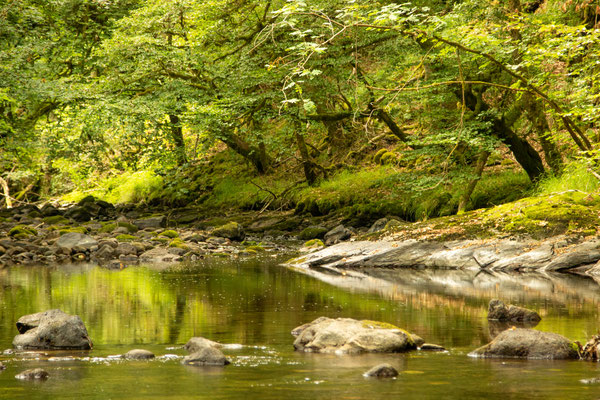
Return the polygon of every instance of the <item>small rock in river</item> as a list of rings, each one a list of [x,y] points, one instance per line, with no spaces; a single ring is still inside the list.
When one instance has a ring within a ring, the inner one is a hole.
[[[419,349],[421,350],[428,351],[445,351],[446,349],[442,346],[434,344],[426,343],[422,344]]]
[[[6,366],[4,364],[0,363],[0,371],[4,370],[5,368],[6,370]]]
[[[134,349],[129,351],[125,354],[122,357],[126,359],[139,360],[144,360],[151,359],[155,358],[155,355],[151,352],[147,350],[141,349]]]
[[[363,374],[363,376],[368,377],[388,378],[392,378],[398,376],[398,371],[394,367],[387,363],[383,363],[376,366],[372,368],[368,371]]]
[[[43,380],[48,379],[49,375],[47,371],[44,370],[39,368],[35,368],[37,369],[31,369],[24,371],[14,377],[17,379],[22,380]]]
[[[190,355],[185,357],[182,363],[188,365],[211,366],[223,366],[231,363],[224,355],[220,350],[212,347],[205,347],[194,353]]]

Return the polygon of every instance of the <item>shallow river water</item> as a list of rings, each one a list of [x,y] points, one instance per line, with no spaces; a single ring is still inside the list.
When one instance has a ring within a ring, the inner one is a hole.
[[[599,330],[600,286],[591,279],[569,276],[478,274],[471,272],[449,271],[378,270],[356,277],[301,273],[278,266],[276,258],[267,258],[232,262],[216,260],[176,267],[134,267],[117,272],[92,266],[18,267],[0,270],[0,350],[9,349],[16,331],[15,322],[22,315],[53,308],[81,316],[95,345],[93,351],[38,354],[26,353],[0,356],[7,369],[0,373],[0,399],[55,399],[74,398],[97,399],[416,399],[600,399],[600,384],[584,384],[579,380],[600,377],[600,363],[572,361],[481,360],[468,357],[467,353],[488,341],[495,328],[486,321],[487,302],[492,298],[536,309],[543,317],[536,329],[555,332],[583,342]],[[440,353],[416,352],[405,354],[343,356],[294,353],[291,329],[321,316],[387,321],[422,336],[427,342],[443,345],[449,351]],[[181,347],[192,335],[232,344],[223,350],[233,363],[223,368],[190,367],[179,364],[185,352]],[[401,371],[398,379],[378,380],[361,376],[368,368],[386,361]],[[152,361],[124,361],[111,357],[135,348],[151,349],[159,358]],[[50,379],[39,383],[18,381],[13,377],[23,370],[40,366],[50,372]]]

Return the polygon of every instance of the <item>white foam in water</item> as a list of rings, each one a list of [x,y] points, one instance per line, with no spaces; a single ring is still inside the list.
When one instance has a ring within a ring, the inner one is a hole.
[[[241,344],[224,344],[223,347],[225,349],[238,350],[243,348],[243,345]]]

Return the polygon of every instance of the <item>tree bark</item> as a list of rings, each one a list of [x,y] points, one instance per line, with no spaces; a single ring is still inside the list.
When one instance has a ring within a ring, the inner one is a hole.
[[[475,169],[475,178],[469,182],[465,191],[459,200],[458,211],[459,214],[465,212],[467,204],[478,182],[481,178],[484,169],[488,158],[490,154],[488,151],[482,151],[479,156],[476,162]]]
[[[234,133],[229,133],[220,137],[220,140],[224,142],[228,147],[252,163],[256,170],[261,174],[265,173],[271,163],[271,159],[266,153],[266,151],[251,145]]]
[[[182,129],[178,115],[170,114],[169,118],[171,126],[171,134],[173,141],[175,145],[175,152],[178,166],[180,166],[186,163],[187,161],[185,143],[183,136]]]
[[[12,200],[11,202],[9,187],[7,181],[1,177],[0,178],[0,187],[1,185],[3,190],[6,206],[8,208],[12,208]]]
[[[297,126],[294,134],[296,139],[297,146],[301,156],[302,164],[306,180],[307,180],[308,184],[312,186],[316,182],[317,176],[314,170],[313,164],[310,159],[308,149],[305,142],[304,137],[300,131],[300,127]]]
[[[517,161],[527,173],[532,182],[537,181],[545,171],[543,163],[541,158],[537,151],[524,139],[520,137],[508,126],[503,118],[487,116],[488,121],[491,122],[492,133],[508,146]],[[470,110],[478,112],[489,110],[489,105],[483,101],[480,94],[475,94],[472,87],[468,87],[465,91],[464,96],[466,105]],[[462,98],[462,92],[459,90],[456,94]]]

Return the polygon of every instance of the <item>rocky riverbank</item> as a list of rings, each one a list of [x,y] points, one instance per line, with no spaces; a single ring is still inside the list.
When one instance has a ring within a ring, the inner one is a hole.
[[[339,269],[384,268],[408,268],[461,269],[495,271],[545,271],[568,272],[592,275],[600,275],[600,239],[577,236],[562,235],[539,240],[527,239],[499,239],[459,240],[442,242],[410,239],[401,240],[358,241],[342,243],[299,257],[288,262],[289,266],[319,270],[325,272],[339,273]]]
[[[290,249],[284,243],[293,243],[299,237],[306,240],[322,238],[336,222],[328,222],[319,226],[311,226],[314,219],[295,216],[291,213],[272,213],[264,215],[257,213],[238,214],[227,217],[206,214],[199,209],[185,208],[170,210],[136,208],[132,206],[118,207],[90,196],[75,205],[63,208],[47,205],[39,208],[34,205],[30,205],[0,210],[0,267],[19,264],[41,264],[89,262],[116,268],[139,263],[193,261],[207,256],[232,257],[282,252]]]

